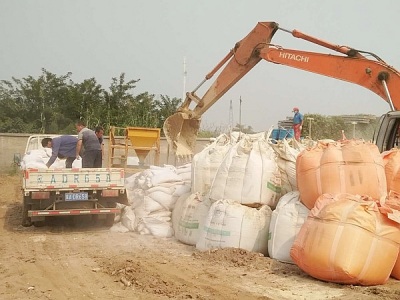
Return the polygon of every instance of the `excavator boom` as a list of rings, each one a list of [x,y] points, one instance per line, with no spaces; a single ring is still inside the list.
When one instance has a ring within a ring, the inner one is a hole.
[[[189,156],[193,153],[202,115],[261,60],[284,65],[349,82],[365,87],[375,93],[388,102],[392,110],[400,110],[400,89],[395,89],[400,86],[400,76],[399,72],[372,53],[356,50],[346,46],[336,45],[305,34],[297,30],[290,31],[279,27],[276,22],[259,22],[253,30],[243,39],[235,44],[234,48],[229,52],[193,91],[186,94],[186,99],[175,114],[167,118],[164,124],[164,132],[169,144],[175,151],[177,156]],[[287,49],[271,44],[271,40],[278,29],[289,33],[293,36],[335,51],[344,55],[335,55],[295,50]],[[201,98],[196,95],[197,89],[221,69],[222,69],[211,86]],[[364,53],[368,54],[376,59],[365,58]],[[191,109],[189,105],[196,103],[195,107]]]

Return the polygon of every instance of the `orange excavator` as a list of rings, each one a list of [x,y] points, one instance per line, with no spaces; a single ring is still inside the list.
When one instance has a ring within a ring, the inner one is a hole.
[[[177,156],[187,156],[193,153],[202,115],[261,60],[291,67],[319,74],[360,85],[374,92],[389,104],[391,111],[400,110],[400,73],[395,69],[387,64],[375,54],[345,46],[336,45],[313,37],[296,30],[291,31],[281,28],[276,22],[259,22],[253,30],[244,38],[238,42],[229,52],[193,91],[186,93],[186,98],[175,114],[167,118],[164,124],[164,132],[170,146],[174,149]],[[271,39],[278,30],[289,33],[293,36],[335,51],[342,55],[335,55],[287,49],[271,43]],[[211,86],[201,98],[196,95],[196,91],[222,67],[221,71]],[[393,146],[388,144],[388,138],[383,138],[382,134],[376,133],[374,139],[381,138],[379,147],[382,151]],[[195,103],[195,108],[190,108],[191,102]],[[380,125],[384,124],[382,119]],[[385,127],[380,129],[386,131]]]

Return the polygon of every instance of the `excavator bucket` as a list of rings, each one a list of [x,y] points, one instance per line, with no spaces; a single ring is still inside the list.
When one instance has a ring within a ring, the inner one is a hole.
[[[168,142],[169,146],[173,149],[178,157],[188,157],[193,155],[196,142],[197,136],[200,126],[200,119],[189,119],[186,114],[177,112],[166,119],[163,126],[164,133]]]

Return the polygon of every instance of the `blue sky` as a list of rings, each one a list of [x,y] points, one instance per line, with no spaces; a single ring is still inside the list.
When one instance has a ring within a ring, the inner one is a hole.
[[[367,1],[356,0],[344,1],[323,1],[319,0],[285,1],[250,0],[246,1],[222,0],[146,0],[0,0],[0,79],[22,78],[30,75],[39,76],[42,67],[59,76],[71,72],[75,83],[94,76],[106,89],[113,78],[125,71],[127,79],[140,79],[134,93],[148,92],[157,95],[161,94],[173,97],[182,97],[184,88],[183,61],[185,56],[187,72],[185,90],[192,91],[235,44],[250,32],[259,21],[276,21],[281,27],[291,30],[295,29],[336,44],[345,45],[375,53],[391,65],[400,69],[398,19],[400,12],[400,2],[395,0]],[[251,126],[259,131],[268,129],[280,120],[292,115],[292,106],[299,106],[302,113],[314,113],[329,115],[364,113],[379,115],[388,110],[389,106],[380,98],[370,91],[358,86],[318,75],[262,61],[204,114],[202,125],[206,128],[229,126],[229,106],[232,99],[235,124],[239,119],[239,98],[242,98],[242,123]],[[272,41],[286,48],[332,53],[322,48],[297,39],[279,30]],[[197,93],[201,97],[212,82],[213,78]]]

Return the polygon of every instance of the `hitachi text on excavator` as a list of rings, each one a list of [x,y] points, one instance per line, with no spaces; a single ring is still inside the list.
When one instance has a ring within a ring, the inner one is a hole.
[[[387,113],[385,118],[381,118],[379,130],[375,132],[374,139],[381,151],[388,149],[394,145],[399,121],[396,110],[400,109],[400,76],[399,72],[373,53],[345,46],[336,45],[305,34],[297,30],[286,30],[274,22],[259,22],[251,32],[236,44],[193,91],[186,93],[186,98],[175,114],[167,118],[164,124],[164,132],[170,146],[175,152],[177,156],[187,156],[193,153],[202,115],[261,60],[291,67],[360,85],[372,91],[389,104],[391,112]],[[271,39],[278,30],[288,33],[295,37],[337,52],[342,55],[336,55],[288,49],[271,43]],[[196,91],[208,80],[212,78],[217,71],[221,71],[210,87],[202,97],[196,96]],[[190,108],[192,102],[196,103],[194,107]]]

